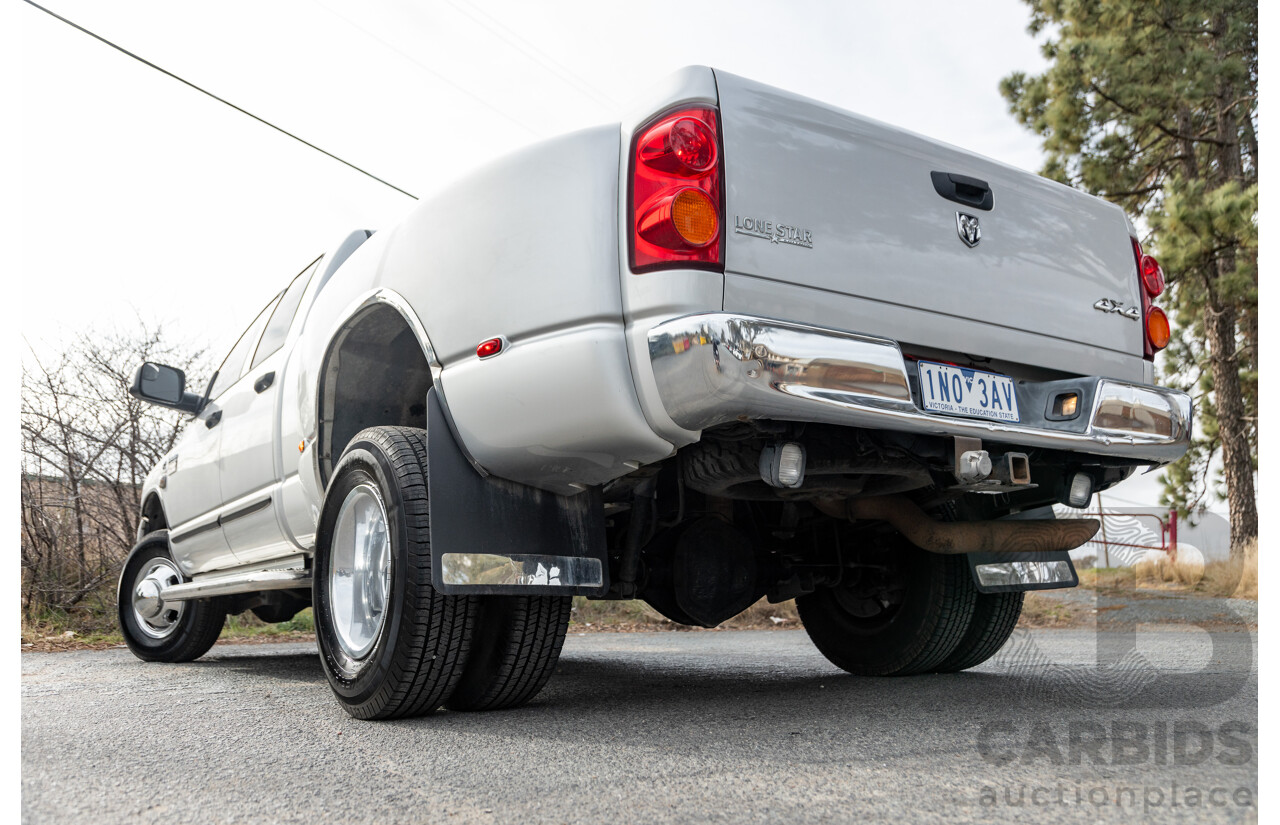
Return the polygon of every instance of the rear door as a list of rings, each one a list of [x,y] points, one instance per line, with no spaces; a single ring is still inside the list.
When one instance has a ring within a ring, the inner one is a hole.
[[[282,468],[278,467],[279,408],[280,390],[285,379],[283,372],[287,353],[283,346],[302,297],[318,263],[318,259],[296,276],[267,314],[268,318],[256,348],[247,359],[241,377],[226,393],[219,463],[223,504],[222,525],[227,542],[242,562],[249,563],[297,552],[298,548],[288,539],[278,514]]]
[[[227,392],[237,381],[249,356],[256,344],[276,299],[258,314],[224,359],[209,390],[209,402],[187,427],[167,461],[163,485],[166,515],[171,525],[170,542],[175,559],[187,575],[235,566],[238,562],[221,530],[221,511],[222,505],[220,455]]]

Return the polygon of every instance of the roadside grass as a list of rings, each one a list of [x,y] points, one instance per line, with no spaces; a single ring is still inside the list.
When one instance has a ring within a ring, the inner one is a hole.
[[[81,649],[104,649],[123,645],[124,641],[117,626],[114,610],[86,609],[71,611],[51,611],[34,618],[24,618],[21,630],[22,649],[43,651]],[[569,631],[629,632],[662,630],[675,631],[704,630],[679,625],[667,619],[643,601],[594,601],[575,596]],[[306,608],[289,621],[278,623],[266,623],[251,612],[228,616],[219,642],[307,641],[314,638],[314,620],[311,608]],[[721,624],[715,630],[742,629],[791,629],[801,627],[793,600],[772,605],[762,599],[737,616]]]
[[[1134,568],[1130,567],[1086,567],[1077,569],[1079,580],[1079,587],[1087,589],[1133,589],[1137,586]]]
[[[76,648],[107,648],[123,643],[113,612],[92,608],[69,611],[50,609],[31,617],[23,615],[21,629],[21,640],[23,649],[54,650]]]
[[[614,632],[627,632],[661,630],[680,631],[699,631],[707,628],[692,628],[672,622],[641,600],[595,601],[580,597],[574,597],[569,629],[573,632],[597,631]],[[793,629],[801,626],[793,599],[773,605],[762,598],[741,614],[718,625],[714,630],[739,629]]]
[[[1066,628],[1075,627],[1083,618],[1081,609],[1077,604],[1033,591],[1026,593],[1020,618],[1017,626],[1023,628]]]
[[[1209,596],[1258,600],[1258,545],[1255,539],[1246,546],[1243,558],[1238,560],[1216,561],[1206,563],[1199,559],[1181,558],[1174,562],[1164,557],[1156,561],[1144,561],[1135,566],[1134,572],[1139,586],[1181,590]]]
[[[276,623],[268,623],[263,621],[250,611],[232,616],[228,616],[220,639],[251,639],[261,637],[276,637],[302,634],[313,635],[315,630],[312,610],[309,606],[301,611],[288,621]]]
[[[1243,559],[1205,562],[1189,555],[1174,562],[1166,558],[1142,561],[1132,567],[1118,568],[1101,568],[1091,567],[1078,569],[1081,587],[1098,590],[1124,590],[1147,589],[1170,590],[1193,596],[1234,598],[1258,600],[1258,546],[1255,540],[1247,544]]]
[[[43,651],[81,649],[103,649],[124,645],[124,640],[118,627],[114,609],[86,608],[72,611],[50,610],[33,617],[24,616],[21,628],[22,649]],[[314,624],[311,608],[306,608],[288,621],[279,623],[267,623],[260,620],[251,612],[228,616],[219,641],[304,641],[314,637]]]

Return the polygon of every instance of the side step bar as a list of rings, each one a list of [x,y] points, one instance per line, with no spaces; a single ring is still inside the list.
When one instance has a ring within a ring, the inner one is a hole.
[[[308,588],[312,586],[312,573],[304,567],[305,557],[299,556],[286,560],[290,567],[281,567],[279,563],[259,566],[238,572],[223,573],[200,577],[193,581],[170,586],[160,591],[159,596],[162,602],[172,602],[199,599],[250,592]]]

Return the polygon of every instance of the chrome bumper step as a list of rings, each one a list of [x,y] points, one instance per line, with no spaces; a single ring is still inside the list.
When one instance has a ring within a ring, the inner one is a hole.
[[[1089,400],[1077,429],[1046,421],[1032,404],[1020,424],[934,414],[921,409],[913,398],[909,368],[896,340],[731,313],[709,313],[673,319],[655,327],[648,333],[649,355],[658,391],[667,413],[678,426],[695,431],[737,420],[760,419],[803,421],[934,435],[972,437],[1009,444],[1122,457],[1161,465],[1183,456],[1190,440],[1192,407],[1189,395],[1178,390],[1125,382],[1099,376],[1076,378],[1064,383],[1080,388]],[[1019,391],[1035,392],[1034,383]]]
[[[306,557],[298,556],[280,561],[254,566],[248,569],[202,576],[192,581],[167,587],[160,591],[159,597],[164,602],[171,602],[200,599],[244,593],[277,590],[310,588],[312,584],[312,575],[310,570],[304,567]]]

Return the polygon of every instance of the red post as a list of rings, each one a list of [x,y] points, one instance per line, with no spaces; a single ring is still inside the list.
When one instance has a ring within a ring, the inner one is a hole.
[[[1176,508],[1169,511],[1169,524],[1168,531],[1169,535],[1170,553],[1172,560],[1176,562],[1178,541],[1177,534],[1177,520],[1178,516]]]

